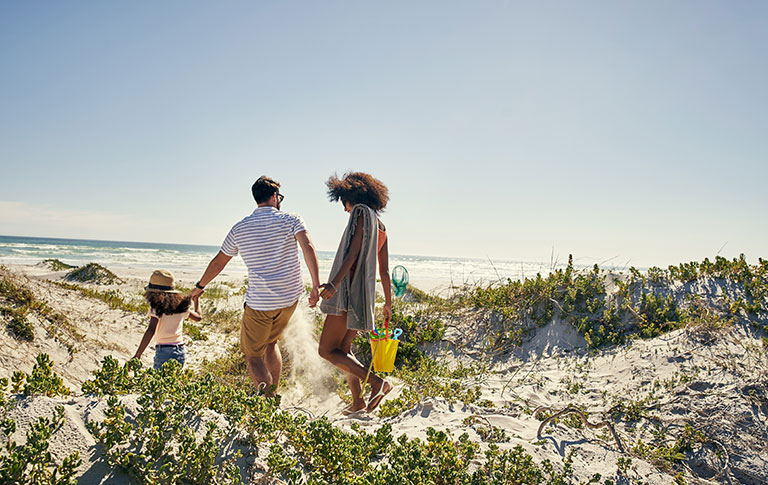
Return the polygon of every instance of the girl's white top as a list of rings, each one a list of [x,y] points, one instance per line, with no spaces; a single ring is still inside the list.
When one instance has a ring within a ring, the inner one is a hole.
[[[182,336],[184,319],[188,317],[189,311],[182,313],[168,314],[158,317],[154,310],[150,307],[148,316],[158,318],[158,324],[153,338],[156,344],[180,344],[184,342]]]

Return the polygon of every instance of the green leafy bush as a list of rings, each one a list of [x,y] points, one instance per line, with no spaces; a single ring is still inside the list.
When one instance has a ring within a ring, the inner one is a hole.
[[[0,431],[0,435],[4,435],[7,444],[0,453],[0,482],[11,484],[31,483],[45,485],[73,485],[77,483],[74,477],[81,462],[78,451],[66,456],[59,465],[54,464],[49,448],[49,441],[51,437],[64,424],[64,406],[57,406],[52,418],[41,417],[31,424],[26,434],[26,440],[23,446],[7,439],[15,430],[15,423],[7,420]]]
[[[15,371],[12,378],[14,392],[21,392],[24,396],[41,395],[50,397],[61,396],[67,396],[72,393],[63,383],[63,379],[53,371],[53,362],[47,354],[43,353],[37,356],[36,363],[33,368],[32,373],[28,375],[21,371]]]
[[[63,262],[58,259],[44,259],[41,264],[48,267],[53,271],[59,271],[71,269],[76,268],[76,266],[67,264]]]
[[[505,326],[491,342],[494,347],[503,347],[508,344],[518,345],[525,325],[529,323],[540,325],[559,317],[570,321],[591,348],[624,342],[627,336],[636,335],[645,338],[651,338],[690,323],[707,320],[727,325],[730,321],[712,307],[704,309],[695,303],[693,289],[684,286],[678,297],[690,296],[686,307],[680,307],[671,293],[674,280],[687,284],[705,278],[737,284],[745,290],[742,297],[736,289],[736,295],[730,304],[729,312],[736,316],[741,310],[753,315],[761,311],[768,311],[768,261],[760,259],[758,265],[749,265],[743,255],[730,261],[718,256],[714,263],[706,259],[701,263],[686,263],[664,269],[653,267],[644,275],[634,267],[629,268],[629,277],[615,279],[616,290],[608,294],[605,283],[606,275],[596,264],[590,271],[576,272],[570,255],[566,268],[553,271],[546,278],[539,275],[519,281],[508,280],[505,284],[471,289],[457,297],[463,304],[481,308],[490,308],[506,318]],[[724,297],[729,302],[727,293]]]
[[[74,344],[75,341],[82,341],[83,337],[65,315],[54,310],[45,302],[35,298],[34,293],[3,267],[0,267],[0,297],[6,304],[0,303],[0,312],[7,320],[6,325],[18,339],[32,341],[35,335],[34,327],[28,318],[30,313],[36,314],[49,334],[56,337],[73,353],[77,350]]]
[[[0,306],[0,315],[4,316],[7,320],[6,326],[12,333],[15,337],[21,340],[32,341],[34,338],[34,327],[27,317],[28,311],[25,307],[17,308],[6,306]]]
[[[111,356],[105,356],[102,362],[102,367],[94,372],[94,378],[84,382],[82,386],[82,392],[86,394],[95,394],[99,396],[108,395],[118,395],[133,392],[138,382],[144,371],[141,361],[137,359],[132,359],[121,366],[117,359]]]
[[[89,263],[75,269],[66,274],[65,279],[69,281],[85,282],[92,283],[109,285],[114,284],[119,284],[124,282],[117,275],[103,266],[97,263]]]
[[[97,388],[100,392],[132,389],[140,391],[138,414],[130,422],[126,419],[124,406],[116,395],[108,396],[108,408],[103,422],[88,421],[87,427],[103,447],[107,460],[111,465],[119,467],[143,483],[179,483],[198,484],[221,483],[240,483],[240,475],[237,466],[230,460],[216,465],[216,458],[223,454],[219,440],[220,434],[215,423],[207,422],[205,436],[199,442],[189,427],[185,425],[185,417],[191,411],[200,411],[204,405],[213,407],[210,394],[201,396],[203,390],[188,372],[184,372],[176,361],[167,362],[159,372],[152,369],[142,372],[133,372],[135,364],[118,369],[112,360],[105,359],[101,374],[89,387]],[[110,375],[121,377],[123,381],[119,387],[109,387],[105,381]]]

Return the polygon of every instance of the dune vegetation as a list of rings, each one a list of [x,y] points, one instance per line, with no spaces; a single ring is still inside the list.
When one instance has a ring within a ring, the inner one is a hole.
[[[78,453],[52,456],[47,447],[67,418],[61,407],[31,423],[20,443],[13,411],[21,399],[84,399],[98,411],[83,423],[100,450],[96,460],[139,483],[343,483],[366,484],[413,483],[476,484],[656,483],[650,473],[668,483],[693,483],[701,478],[720,483],[766,479],[768,472],[760,471],[759,444],[768,438],[765,428],[747,425],[767,414],[768,260],[749,265],[743,255],[639,271],[632,267],[624,272],[574,268],[571,258],[565,268],[532,278],[456,289],[448,298],[430,295],[413,288],[395,304],[391,326],[403,329],[394,373],[399,392],[384,400],[372,421],[351,422],[259,394],[247,381],[243,358],[236,349],[192,369],[170,362],[160,370],[147,369],[140,361],[104,357],[99,368],[75,391],[64,384],[48,355],[40,354],[30,374],[19,371],[0,382],[0,442],[0,482],[75,483],[84,466]],[[17,277],[5,269],[0,275],[0,312],[9,334],[23,342],[35,338],[28,314],[77,339],[76,323],[60,317]],[[204,301],[204,321],[188,329],[191,338],[203,344],[237,332],[240,313],[228,300],[240,301],[243,295],[236,286],[218,285]],[[85,286],[53,281],[60,288],[138,315],[147,309],[132,303],[138,295],[96,288],[100,277]],[[416,438],[402,431],[407,420],[437,409],[448,414],[462,408],[460,426],[450,431],[431,421]],[[561,324],[575,332],[568,345],[547,355],[532,343],[541,330]],[[367,340],[359,336],[352,350],[365,365],[372,360]],[[511,423],[534,427],[535,436],[525,436]],[[547,435],[571,436],[569,447]],[[285,380],[290,378],[292,356],[286,355]],[[643,375],[630,364],[651,362]],[[620,370],[616,362],[635,351]],[[347,398],[339,378],[339,397]],[[601,464],[593,470],[583,462]]]

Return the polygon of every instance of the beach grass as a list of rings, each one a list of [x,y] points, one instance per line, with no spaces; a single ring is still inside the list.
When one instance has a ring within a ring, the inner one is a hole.
[[[60,339],[71,354],[77,351],[75,342],[80,342],[85,338],[65,315],[55,310],[46,302],[37,298],[22,280],[4,267],[0,266],[0,312],[7,320],[7,327],[17,338],[27,341],[33,341],[35,337],[34,325],[29,317],[35,316],[49,334]]]
[[[149,305],[143,298],[137,302],[136,299],[131,299],[125,296],[119,289],[109,290],[100,290],[72,283],[53,281],[52,283],[60,287],[71,291],[75,291],[84,296],[102,301],[108,305],[110,309],[118,309],[128,312],[146,314],[149,310]]]

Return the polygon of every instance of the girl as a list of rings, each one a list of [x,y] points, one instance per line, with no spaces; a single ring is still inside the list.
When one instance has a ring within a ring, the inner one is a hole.
[[[341,200],[345,211],[351,214],[332,266],[329,282],[320,286],[322,302],[319,308],[327,315],[319,342],[319,354],[344,372],[353,397],[353,403],[343,411],[346,415],[364,410],[373,411],[392,388],[391,384],[373,374],[368,377],[372,390],[367,404],[361,397],[361,379],[365,379],[366,369],[350,352],[352,342],[358,331],[368,331],[373,329],[377,261],[385,299],[383,310],[384,318],[388,320],[391,316],[391,283],[388,265],[388,240],[385,226],[378,217],[378,213],[384,209],[389,199],[387,187],[369,174],[360,172],[350,172],[340,179],[334,175],[327,180],[328,194],[331,201]]]
[[[182,335],[184,319],[188,317],[195,321],[200,321],[199,299],[191,300],[190,296],[182,296],[179,291],[174,289],[174,277],[170,272],[163,270],[156,270],[152,274],[144,295],[150,306],[149,313],[150,320],[149,325],[133,358],[140,359],[145,349],[154,338],[156,342],[154,364],[154,369],[160,369],[163,363],[173,359],[184,365],[186,355]],[[190,309],[191,301],[194,301],[194,310]]]

